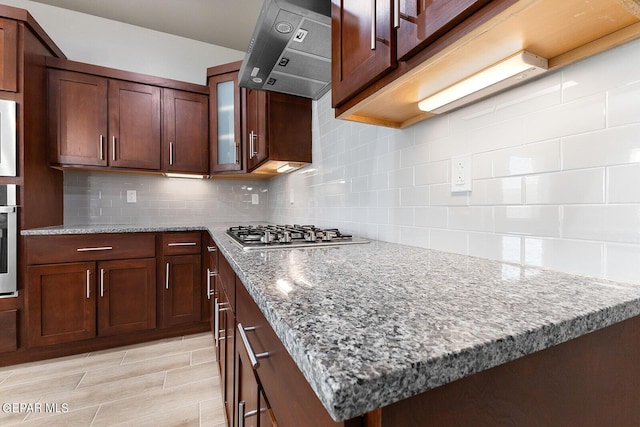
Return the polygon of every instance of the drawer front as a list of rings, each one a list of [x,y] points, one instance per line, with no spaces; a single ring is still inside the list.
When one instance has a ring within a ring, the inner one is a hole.
[[[147,258],[155,257],[155,233],[122,233],[120,234],[91,234],[44,236],[27,236],[26,241],[27,245],[27,261],[29,265],[103,260],[116,259]]]
[[[244,328],[251,328],[245,332],[246,339],[251,347],[251,351],[256,354],[268,352],[269,356],[258,359],[259,367],[255,370],[274,415],[279,425],[337,426],[342,424],[333,421],[305,378],[243,285],[238,284],[236,291],[236,320]],[[246,346],[238,329],[236,346]]]
[[[4,352],[17,351],[17,310],[10,310],[8,311],[0,311],[0,353]]]
[[[162,250],[164,255],[178,255],[197,254],[201,253],[201,232],[198,231],[194,232],[180,232],[162,233]]]

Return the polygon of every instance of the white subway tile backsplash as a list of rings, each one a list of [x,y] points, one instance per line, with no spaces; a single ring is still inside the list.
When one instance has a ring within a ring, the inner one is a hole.
[[[602,259],[603,253],[603,243],[598,242],[578,241],[555,239],[530,238],[528,237],[524,239],[524,264],[537,266],[550,269],[597,277],[603,277]]]
[[[605,259],[605,267],[606,277],[615,280],[636,283],[640,283],[640,253],[640,246],[636,245],[626,245],[607,243],[605,245],[606,256]]]
[[[469,201],[470,205],[515,205],[522,204],[522,177],[512,177],[510,178],[502,178],[490,179],[474,180],[472,184],[472,191],[469,196]]]
[[[431,229],[429,235],[430,239],[429,244],[431,249],[467,255],[468,253],[468,233],[462,231],[435,229]]]
[[[591,204],[604,203],[605,185],[605,172],[604,168],[598,168],[534,175],[525,177],[525,204]]]
[[[494,222],[493,207],[448,207],[448,220],[447,225],[449,229],[476,231],[493,232],[495,227]]]
[[[563,207],[562,232],[563,237],[571,239],[582,239],[615,242],[640,243],[640,205],[571,205]]]
[[[607,108],[608,122],[608,126],[616,126],[635,123],[640,123],[640,82],[635,82],[619,88],[613,89],[608,92],[608,103]]]
[[[414,185],[414,168],[406,168],[404,169],[399,169],[393,170],[389,172],[388,180],[390,188],[395,188],[410,187]]]
[[[469,235],[469,255],[474,256],[488,258],[500,261],[520,264],[522,260],[521,237],[488,233],[483,233],[471,232]]]
[[[451,193],[451,185],[448,183],[444,184],[435,184],[430,186],[430,204],[433,206],[465,206],[469,204],[469,196],[467,192],[459,193]]]
[[[449,181],[449,175],[450,160],[445,160],[443,161],[439,161],[417,166],[414,168],[415,172],[415,185],[423,185],[445,183]],[[474,169],[472,166],[472,172]]]
[[[640,164],[627,165],[612,167],[608,168],[607,195],[607,203],[640,203]]]
[[[419,207],[415,209],[415,218],[414,222],[416,226],[428,228],[439,228],[443,229],[447,228],[447,207]]]
[[[473,157],[483,157],[483,162],[492,164],[492,176],[496,177],[533,174],[560,170],[561,165],[560,150],[560,139],[555,139],[538,143],[533,143],[513,148],[485,153]]]
[[[603,129],[605,126],[605,103],[606,97],[604,93],[600,93],[591,96],[536,112],[530,114],[526,116],[526,142],[534,142]]]
[[[498,206],[494,208],[495,228],[495,232],[503,234],[513,234],[535,236],[556,237],[560,236],[560,206],[540,206]]]
[[[400,189],[401,206],[405,207],[414,206],[425,206],[429,205],[429,186],[417,186],[415,187],[409,187]]]
[[[610,128],[601,131],[566,137],[562,139],[562,166],[564,170],[623,164],[640,162],[640,124],[629,125]]]

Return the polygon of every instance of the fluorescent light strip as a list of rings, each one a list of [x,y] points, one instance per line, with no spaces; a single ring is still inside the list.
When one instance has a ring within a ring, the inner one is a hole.
[[[471,76],[419,102],[418,107],[422,111],[437,113],[446,112],[511,86],[515,85],[546,71],[548,64],[548,60],[526,51],[520,51],[514,55]]]
[[[204,179],[205,175],[192,174],[172,173],[165,173],[164,175],[171,178],[180,178],[199,179]]]

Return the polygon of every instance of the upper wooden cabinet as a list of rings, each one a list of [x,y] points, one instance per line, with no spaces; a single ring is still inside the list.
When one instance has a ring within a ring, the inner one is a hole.
[[[481,7],[490,2],[489,0],[401,0],[399,6],[399,15],[393,17],[397,26],[397,58],[404,61],[413,54],[422,49],[475,12]]]
[[[560,2],[552,0],[432,0],[397,0],[398,14],[394,14],[393,2],[376,0],[376,20],[372,22],[371,5],[353,0],[332,0],[332,32],[333,104],[338,118],[399,128],[411,125],[435,115],[418,109],[419,101],[452,85],[523,50],[547,59],[550,71],[640,37],[640,8],[637,0],[568,0]],[[386,56],[390,65],[395,58],[398,64],[383,71],[371,67],[364,68],[376,51],[365,52],[367,35],[372,35],[369,25],[375,21],[375,50],[388,47],[393,51]],[[388,38],[380,32],[388,27],[378,14],[385,10],[393,32]],[[362,68],[355,68],[361,62]]]
[[[391,11],[393,0],[377,0],[373,1],[351,0],[332,0],[332,99],[334,105],[339,105],[363,88],[394,68],[396,64],[395,46],[396,40],[396,34],[392,27],[393,22]]]
[[[207,95],[169,89],[163,89],[163,170],[168,172],[209,174],[209,150],[208,99]]]
[[[220,66],[208,68],[208,84],[210,92],[209,124],[210,128],[210,160],[212,173],[244,172],[243,152],[241,126],[241,90],[238,85],[238,75],[241,61]]]
[[[15,92],[17,91],[17,68],[18,56],[17,29],[18,25],[16,21],[0,18],[0,90]]]
[[[129,82],[108,79],[93,75],[60,70],[49,70],[49,99],[50,159],[52,163],[61,165],[106,166],[122,168],[160,170],[160,89],[152,86]]]
[[[48,71],[49,156],[51,165],[65,167],[94,168],[151,172],[174,172],[209,174],[208,131],[208,87],[70,61],[52,59],[47,61]]]
[[[247,140],[247,165],[248,171],[257,174],[278,174],[277,169],[286,164],[296,167],[311,163],[312,159],[311,99],[274,92],[246,90],[246,95],[243,125],[243,132]]]

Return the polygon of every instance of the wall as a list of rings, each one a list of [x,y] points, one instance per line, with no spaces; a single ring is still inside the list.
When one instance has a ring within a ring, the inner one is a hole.
[[[271,182],[271,220],[280,223],[311,223],[339,227],[366,237],[612,279],[640,282],[640,140],[640,40],[549,74],[539,80],[471,106],[399,131],[333,119],[329,94],[314,105],[314,165]],[[451,156],[472,154],[472,193],[454,194],[450,192]]]
[[[66,172],[64,178],[64,224],[143,224],[151,222],[168,224],[189,221],[200,223],[214,221],[224,221],[239,223],[268,218],[268,183],[259,181],[227,181],[169,178],[149,175],[83,172]],[[127,190],[136,190],[136,203],[127,203]],[[258,194],[259,204],[252,204],[252,194]]]
[[[41,26],[69,59],[76,61],[162,77],[199,84],[206,84],[206,68],[239,60],[245,56],[243,52],[118,22],[27,0],[0,0],[1,4],[27,9]]]

